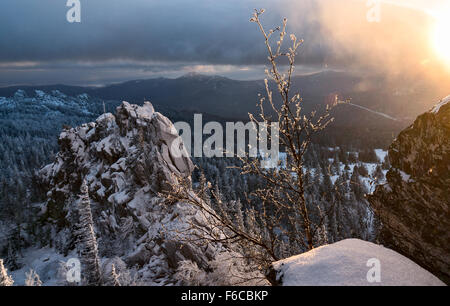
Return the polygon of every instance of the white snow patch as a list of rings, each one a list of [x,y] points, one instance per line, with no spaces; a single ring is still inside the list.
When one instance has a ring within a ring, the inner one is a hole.
[[[39,90],[35,90],[35,93],[36,97],[42,98],[47,94],[43,91]]]
[[[375,152],[380,162],[383,162],[386,157],[388,154],[388,152],[382,149],[375,149]]]
[[[146,101],[142,107],[137,107],[136,110],[136,114],[140,117],[150,120],[151,120],[153,115],[155,112],[153,107],[151,103]]]
[[[398,119],[384,113],[376,111],[373,110],[363,106],[351,103],[346,102],[345,104],[351,105],[364,110],[378,115],[394,121],[398,121]]]
[[[338,285],[351,286],[369,286],[373,285],[384,286],[445,286],[445,284],[436,277],[409,259],[386,247],[357,239],[347,239],[336,243],[319,247],[308,252],[276,262],[273,265],[284,286],[334,286]],[[367,275],[373,264],[367,267],[368,259],[377,258],[380,262],[381,282],[371,282],[367,281]]]
[[[339,175],[332,175],[334,176],[330,176],[331,181],[333,185],[334,185],[339,177]]]
[[[450,95],[441,100],[435,105],[431,111],[433,114],[437,114],[442,106],[443,106],[449,103],[450,101]]]
[[[399,172],[403,181],[407,182],[411,181],[410,180],[411,175],[408,174],[401,170],[399,170]]]
[[[46,247],[38,249],[33,247],[25,250],[22,258],[18,261],[23,265],[21,269],[10,272],[16,286],[21,286],[25,285],[26,275],[32,268],[39,276],[43,286],[53,286],[58,285],[58,272],[61,262],[67,262],[68,259],[72,257],[78,257],[74,254],[70,254],[66,257],[56,251],[55,249]]]
[[[98,123],[104,121],[114,121],[115,119],[114,115],[111,113],[105,113],[101,115],[96,119],[97,124]]]

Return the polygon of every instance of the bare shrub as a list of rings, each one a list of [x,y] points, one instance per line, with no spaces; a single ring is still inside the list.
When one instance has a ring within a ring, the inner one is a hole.
[[[262,163],[260,158],[241,157],[241,175],[254,175],[263,180],[263,187],[256,189],[248,195],[247,203],[258,203],[244,209],[238,202],[227,203],[223,201],[219,190],[213,188],[202,174],[198,188],[193,191],[191,178],[174,177],[172,187],[165,195],[170,201],[186,203],[198,207],[200,218],[209,222],[200,222],[190,221],[191,227],[183,237],[191,242],[204,246],[208,244],[220,244],[233,251],[251,268],[266,274],[272,262],[309,250],[326,242],[326,229],[323,222],[333,208],[331,204],[326,209],[305,200],[305,182],[306,168],[304,164],[304,158],[315,134],[323,130],[333,119],[330,115],[330,111],[338,102],[337,96],[333,104],[327,105],[322,115],[318,117],[316,110],[306,115],[303,110],[303,101],[299,93],[291,93],[295,61],[298,49],[303,41],[298,39],[293,34],[286,36],[287,19],[283,20],[282,26],[266,31],[261,22],[260,18],[264,11],[256,9],[250,21],[256,23],[263,36],[268,55],[269,67],[266,71],[265,93],[258,97],[259,114],[249,114],[249,118],[255,128],[262,126],[270,127],[274,121],[279,129],[279,143],[287,157],[282,166],[280,160],[275,167],[269,168]],[[185,275],[188,279],[198,267],[185,264]],[[283,72],[278,68],[280,61],[287,62],[287,70]],[[282,47],[287,37],[291,42],[287,50]],[[273,46],[272,37],[278,33],[278,39]],[[270,87],[276,87],[277,100]],[[202,282],[195,278],[196,283]]]

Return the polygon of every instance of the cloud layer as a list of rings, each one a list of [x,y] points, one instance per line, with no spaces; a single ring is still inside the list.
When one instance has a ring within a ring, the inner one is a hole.
[[[173,77],[191,71],[218,74],[244,79],[261,77],[262,67],[266,60],[263,43],[255,24],[248,22],[253,8],[267,8],[263,22],[269,26],[278,25],[284,15],[289,18],[289,32],[294,32],[306,41],[299,56],[299,64],[305,73],[316,71],[326,67],[368,73],[379,73],[397,77],[405,72],[417,75],[439,70],[431,49],[427,48],[428,28],[432,22],[427,14],[416,10],[383,4],[381,23],[368,23],[366,19],[367,7],[364,0],[304,0],[300,1],[238,0],[171,0],[167,1],[151,0],[81,0],[82,10],[82,23],[73,25],[66,21],[67,8],[64,0],[2,0],[0,15],[0,86],[15,83],[50,83],[97,84],[128,79],[161,76]],[[413,4],[418,7],[424,3],[417,0]],[[434,0],[433,5],[439,4],[439,0]]]

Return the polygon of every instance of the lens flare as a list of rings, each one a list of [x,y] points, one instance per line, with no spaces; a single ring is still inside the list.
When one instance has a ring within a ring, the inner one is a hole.
[[[445,13],[441,12],[435,15],[436,21],[433,31],[432,38],[433,42],[433,46],[436,52],[440,59],[444,61],[446,64],[450,65],[450,9],[443,10]]]

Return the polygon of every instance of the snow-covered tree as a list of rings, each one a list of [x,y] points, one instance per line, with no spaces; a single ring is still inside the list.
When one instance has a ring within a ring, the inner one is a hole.
[[[12,278],[8,275],[7,270],[4,266],[3,261],[3,259],[0,259],[0,286],[12,286],[14,282]]]
[[[120,275],[118,273],[117,275],[116,269],[114,263],[111,268],[111,274],[112,286],[121,286],[120,280],[119,279]]]
[[[75,283],[70,283],[67,281],[67,277],[68,269],[66,262],[62,261],[61,260],[58,264],[58,265],[56,273],[56,282],[57,286],[69,286]]]
[[[365,192],[365,187],[362,182],[360,178],[360,167],[355,166],[352,174],[350,180],[351,188],[356,197],[356,199],[361,199],[363,198],[366,191]]]
[[[385,179],[385,176],[382,170],[382,167],[379,165],[378,164],[373,175],[376,182],[379,183]]]
[[[114,257],[108,259],[103,262],[102,267],[102,284],[109,286],[134,286],[139,285],[140,282],[138,280],[136,271],[131,270],[127,268],[127,266],[123,260],[118,257]]]
[[[30,271],[25,273],[26,277],[25,284],[25,286],[40,286],[42,285],[42,281],[40,279],[39,275],[32,269],[30,269]]]
[[[179,280],[181,285],[197,286],[206,285],[206,272],[199,268],[197,264],[190,260],[185,260],[180,262],[179,261],[179,265],[175,274],[175,279]]]
[[[198,286],[225,286],[252,285],[254,286],[269,285],[269,283],[261,272],[244,258],[241,254],[231,251],[216,253],[216,257],[207,263],[209,268],[207,272],[199,268],[197,264],[190,260],[185,260],[180,262],[175,275],[175,278],[179,280],[181,285]]]
[[[100,262],[98,254],[98,247],[94,230],[90,201],[87,183],[84,179],[81,188],[81,193],[78,206],[79,221],[78,225],[79,231],[79,243],[78,245],[83,269],[84,281],[86,285],[93,286],[101,284]]]

